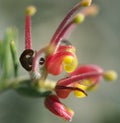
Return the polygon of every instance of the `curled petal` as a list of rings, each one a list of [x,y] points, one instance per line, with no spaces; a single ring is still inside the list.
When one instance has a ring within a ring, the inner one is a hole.
[[[70,74],[73,75],[62,79],[57,82],[55,89],[56,94],[61,98],[65,98],[69,95],[71,91],[74,91],[75,96],[78,97],[83,97],[87,95],[85,91],[86,90],[90,90],[97,85],[97,83],[98,79],[102,78],[100,77],[103,76],[103,72],[99,71],[91,71],[90,72],[87,68],[85,72],[84,70],[84,73],[83,71],[78,74],[77,72],[75,76],[74,74],[76,73],[72,74],[74,75]],[[89,71],[88,73],[87,70]]]
[[[102,69],[98,69],[98,70],[96,69],[100,67],[98,67],[93,65],[94,70],[93,68],[92,70],[92,66],[86,67],[88,66],[81,67],[74,72],[72,73],[67,77],[62,79],[57,82],[56,86],[71,86],[72,84],[73,88],[76,83],[87,86],[87,89],[90,89],[97,85],[99,80],[100,80],[103,75],[104,71],[103,73]],[[85,68],[87,69],[82,69]]]
[[[48,72],[54,75],[57,75],[61,73],[62,71],[62,64],[63,62],[66,63],[65,58],[68,57],[72,59],[69,59],[69,63],[70,61],[71,63],[74,58],[75,57],[73,53],[71,52],[66,51],[64,52],[57,52],[56,54],[50,55],[47,57],[46,62],[46,68]]]
[[[70,75],[71,76],[80,74],[84,73],[93,72],[103,72],[102,68],[96,65],[91,64],[87,64],[85,65],[79,66],[75,71],[68,75]]]
[[[83,88],[83,87],[79,85],[80,86],[76,85],[75,86],[73,85],[70,86],[57,86],[55,87],[55,91],[58,97],[63,98],[67,98],[69,96],[70,92],[74,91],[74,93],[76,97],[81,97],[79,96],[83,97],[84,96],[82,95],[87,96],[87,94],[84,89],[86,88]]]
[[[67,108],[64,104],[60,102],[57,96],[53,95],[49,95],[45,100],[45,105],[47,108],[49,110],[54,114],[68,121],[71,121],[74,114],[74,113],[71,109]]]
[[[92,77],[97,77],[102,75],[104,73],[98,72],[90,72],[92,73],[87,73],[76,75],[75,75],[71,77],[64,78],[58,81],[57,84],[58,85],[66,86],[72,84],[76,83],[77,82],[81,84],[83,81],[83,80],[90,79]],[[81,82],[78,82],[79,81]]]

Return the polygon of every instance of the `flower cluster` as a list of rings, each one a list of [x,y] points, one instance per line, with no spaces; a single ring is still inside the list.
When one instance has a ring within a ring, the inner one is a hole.
[[[20,58],[21,65],[29,72],[31,78],[31,82],[45,91],[49,90],[52,92],[46,96],[45,99],[45,105],[51,112],[60,117],[68,121],[71,121],[72,117],[74,114],[74,112],[60,101],[61,98],[64,99],[68,97],[71,92],[73,92],[76,97],[81,98],[87,96],[87,91],[91,90],[97,86],[102,78],[106,79],[107,80],[115,80],[116,78],[116,73],[113,71],[105,71],[100,67],[96,65],[88,64],[78,66],[78,60],[76,54],[76,50],[74,46],[68,40],[69,37],[73,29],[80,23],[84,20],[86,16],[96,14],[97,10],[97,8],[95,5],[91,5],[92,0],[82,0],[82,1],[77,4],[77,5],[73,7],[64,19],[59,26],[51,39],[49,44],[46,46],[37,51],[36,50],[34,51],[32,47],[31,34],[31,17],[36,11],[35,7],[31,6],[28,7],[26,11],[26,15],[25,36],[25,49],[21,55]],[[60,75],[61,74],[63,70],[67,73],[66,77],[61,79],[57,82],[53,84],[53,83],[47,80],[47,75],[50,74],[54,76]],[[80,10],[78,9],[83,8]]]

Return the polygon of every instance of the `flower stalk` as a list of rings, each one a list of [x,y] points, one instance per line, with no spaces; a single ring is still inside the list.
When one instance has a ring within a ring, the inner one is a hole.
[[[25,44],[25,49],[32,49],[32,44],[31,31],[31,16],[35,14],[36,12],[36,8],[33,6],[29,6],[26,10],[26,15],[25,28],[25,42],[26,46]]]

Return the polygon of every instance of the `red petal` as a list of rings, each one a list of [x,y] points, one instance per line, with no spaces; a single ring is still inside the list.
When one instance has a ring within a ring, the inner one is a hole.
[[[83,65],[79,67],[73,72],[69,74],[69,76],[80,75],[78,74],[88,73],[97,72],[101,72],[102,74],[103,70],[101,67],[100,67],[96,65],[89,64],[87,65]],[[100,76],[94,77],[92,77],[92,80],[97,81],[99,81],[101,78],[101,74]]]
[[[70,45],[63,45],[59,47],[57,51],[57,52],[66,51],[73,49],[74,49],[74,47]]]
[[[74,85],[72,86],[73,85],[69,86],[56,86],[55,91],[58,97],[63,98],[67,98],[69,96],[70,92],[78,90],[77,91],[83,92],[86,96],[87,94],[84,90],[77,87],[74,87]]]
[[[48,56],[46,60],[46,65],[45,63],[47,71],[50,73],[54,75],[57,75],[61,73],[62,71],[62,66],[63,58],[66,56],[72,56],[74,55],[70,52],[64,51],[66,52],[58,52],[55,54]]]
[[[54,114],[68,121],[71,121],[73,114],[73,112],[67,108],[64,104],[60,102],[57,96],[53,95],[49,95],[45,100],[45,105],[47,108],[48,109]]]

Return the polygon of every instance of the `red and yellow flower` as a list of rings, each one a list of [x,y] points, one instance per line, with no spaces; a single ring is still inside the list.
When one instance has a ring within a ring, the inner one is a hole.
[[[35,85],[39,85],[42,89],[47,91],[47,89],[51,91],[51,95],[50,93],[46,98],[45,96],[45,105],[51,112],[60,117],[70,122],[73,116],[73,111],[66,106],[59,100],[60,98],[65,99],[66,99],[72,91],[76,97],[81,98],[87,96],[87,91],[91,90],[97,86],[102,78],[104,78],[107,80],[115,80],[116,78],[116,73],[113,71],[109,71],[105,72],[102,68],[97,65],[90,65],[92,64],[84,65],[78,65],[78,60],[76,54],[76,50],[74,46],[68,41],[68,39],[73,29],[80,23],[84,20],[86,16],[95,14],[97,12],[97,8],[95,5],[91,5],[92,0],[83,0],[80,2],[75,6],[74,6],[64,19],[59,26],[51,39],[49,44],[41,49],[37,51],[36,50],[34,51],[32,47],[31,38],[31,16],[35,13],[36,9],[32,6],[28,7],[27,9],[26,16],[25,37],[25,49],[22,54],[20,58],[20,61],[22,65],[30,74],[31,79],[34,84],[35,82]],[[63,71],[63,70],[67,73],[66,77],[61,79],[56,83],[48,82],[47,77],[48,73],[54,76],[60,75]],[[82,7],[84,7],[80,11],[78,9]],[[44,52],[44,57],[43,55]]]

